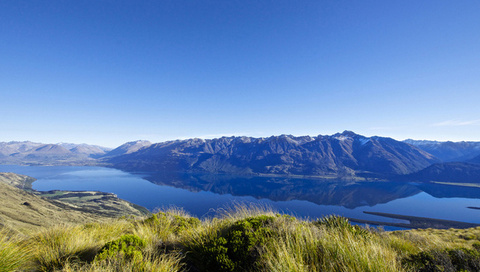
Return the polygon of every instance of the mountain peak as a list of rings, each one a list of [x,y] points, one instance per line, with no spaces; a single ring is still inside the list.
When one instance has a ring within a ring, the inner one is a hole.
[[[355,133],[352,131],[346,130],[341,133],[337,133],[331,136],[327,136],[327,137],[331,137],[340,141],[343,141],[348,139],[352,139],[354,140],[359,138],[363,139],[367,139],[367,137]]]
[[[106,157],[110,157],[123,155],[128,154],[135,152],[144,147],[146,147],[152,145],[152,143],[146,140],[138,140],[134,141],[128,142],[112,150],[106,154]]]
[[[134,140],[136,141],[131,141],[124,144],[122,145],[129,145],[129,146],[137,144],[143,144],[148,145],[146,144],[150,145],[151,143],[150,141],[146,140]]]
[[[362,135],[359,135],[352,131],[346,130],[344,131],[340,134],[340,135],[348,137],[353,137],[360,136]]]

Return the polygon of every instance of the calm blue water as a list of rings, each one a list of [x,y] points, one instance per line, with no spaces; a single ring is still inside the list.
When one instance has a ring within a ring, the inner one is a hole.
[[[153,210],[157,208],[172,206],[182,207],[187,211],[198,217],[211,216],[216,209],[228,207],[236,203],[255,203],[272,207],[277,210],[301,217],[315,218],[330,214],[336,214],[348,217],[387,222],[402,222],[398,220],[364,214],[363,211],[380,212],[480,223],[480,210],[468,209],[468,206],[480,207],[480,188],[469,188],[453,186],[391,182],[362,182],[358,183],[326,180],[319,180],[253,177],[249,178],[213,175],[187,175],[156,173],[128,173],[114,169],[99,167],[55,166],[22,166],[0,165],[0,172],[13,172],[31,176],[37,179],[32,188],[39,191],[58,190],[92,190],[115,193],[121,198]]]

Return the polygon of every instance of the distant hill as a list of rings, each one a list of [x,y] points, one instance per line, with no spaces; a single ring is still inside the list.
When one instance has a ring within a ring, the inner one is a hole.
[[[101,221],[105,219],[125,215],[142,216],[149,212],[143,208],[120,199],[112,194],[96,192],[81,192],[55,191],[43,193],[35,192],[37,193],[30,192],[20,189],[22,183],[33,178],[12,173],[0,173],[0,195],[2,195],[0,209],[0,228],[5,227],[20,232],[39,229],[60,224],[71,223],[85,223],[95,221]]]
[[[70,144],[66,143],[54,144],[45,144],[26,141],[24,142],[0,142],[0,164],[21,164],[44,165],[88,165],[97,163],[95,159],[104,155],[104,154],[111,149],[93,145],[81,144]]]
[[[152,143],[148,141],[142,140],[138,140],[136,141],[128,142],[110,151],[103,156],[106,157],[114,157],[129,154],[137,151],[142,148],[152,145]]]
[[[480,142],[468,142],[464,141],[460,142],[453,142],[449,141],[445,142],[434,141],[420,140],[414,140],[408,139],[403,142],[410,144],[419,148],[433,155],[441,160],[445,162],[460,161],[467,161],[477,156],[480,156]]]
[[[425,182],[434,181],[446,182],[469,183],[480,183],[480,164],[476,164],[460,162],[450,162],[446,163],[442,163],[434,164],[416,173],[414,173],[405,177],[408,180],[413,180]]]
[[[0,142],[0,156],[5,157],[15,154],[21,153],[28,152],[41,146],[45,144],[31,142],[27,141],[23,141],[25,142]]]
[[[102,156],[106,154],[107,152],[111,151],[111,148],[107,148],[99,146],[94,145],[82,144],[73,144],[73,146],[69,149],[72,153],[77,154],[81,154],[86,155],[93,158],[97,158]],[[64,145],[60,144],[58,144],[62,146]]]
[[[303,175],[320,176],[326,175],[337,176],[347,176],[364,175],[383,176],[403,174],[407,174],[418,171],[440,160],[430,154],[413,146],[390,138],[378,137],[365,137],[349,131],[333,135],[312,137],[308,136],[298,137],[288,135],[274,136],[266,138],[240,137],[225,137],[209,140],[198,139],[178,140],[144,146],[136,151],[104,160],[119,169],[138,171],[156,171],[163,170],[170,171],[245,174]]]

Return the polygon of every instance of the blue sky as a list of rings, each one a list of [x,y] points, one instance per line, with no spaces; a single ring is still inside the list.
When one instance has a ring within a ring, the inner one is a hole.
[[[52,143],[59,142],[88,143],[114,147],[131,140],[144,139],[156,142],[180,138],[231,136],[311,135],[328,134],[349,130],[368,136],[377,135],[399,139],[480,140],[480,1],[282,1],[195,1],[93,1],[0,1],[0,113],[3,117],[0,141],[27,140]]]

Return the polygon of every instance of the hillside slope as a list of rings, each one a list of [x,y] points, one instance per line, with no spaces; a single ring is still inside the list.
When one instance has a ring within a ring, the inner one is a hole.
[[[32,189],[31,184],[37,179],[24,175],[23,175],[12,173],[8,173],[0,172],[0,183],[3,183],[16,187],[20,189]]]
[[[41,227],[48,227],[60,224],[73,223],[82,223],[99,221],[124,215],[144,216],[147,212],[137,206],[123,200],[119,199],[114,195],[110,194],[95,192],[50,192],[46,196],[53,198],[57,196],[55,201],[15,187],[25,176],[17,175],[12,173],[2,174],[0,182],[0,226],[21,232],[38,229]]]

